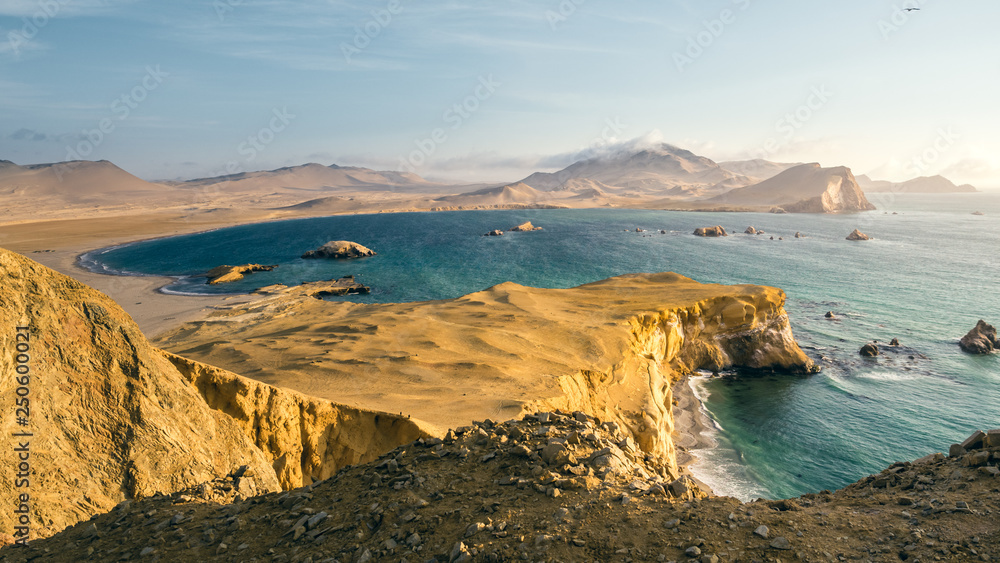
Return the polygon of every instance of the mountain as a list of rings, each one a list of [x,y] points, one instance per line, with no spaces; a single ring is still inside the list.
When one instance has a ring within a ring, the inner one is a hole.
[[[751,206],[769,206],[780,207],[789,212],[828,213],[835,212],[869,210],[876,209],[866,198],[849,168],[843,167],[822,168],[818,163],[812,163],[793,167],[767,180],[751,186],[738,188],[709,200],[713,202]]]
[[[395,188],[421,188],[439,191],[441,185],[431,183],[415,174],[392,171],[380,171],[359,167],[326,166],[313,163],[267,171],[245,172],[215,177],[196,179],[175,184],[183,188],[202,188],[215,186],[228,192],[271,192],[284,189],[289,190],[324,191],[343,189],[391,191]]]
[[[35,198],[42,197],[54,197],[73,202],[92,200],[111,195],[122,196],[161,193],[165,190],[165,186],[143,180],[125,171],[108,161],[75,161],[56,163],[29,165],[19,165],[7,160],[0,161],[0,196],[4,195]]]
[[[882,192],[905,193],[924,193],[928,194],[939,193],[970,193],[979,191],[973,186],[968,184],[956,185],[951,181],[941,175],[919,177],[900,183],[885,181],[873,180],[865,175],[861,175],[856,178],[864,192],[877,193]]]
[[[664,143],[654,147],[632,151],[624,151],[579,161],[555,173],[537,172],[520,181],[536,190],[552,192],[573,189],[572,180],[588,180],[599,183],[601,191],[606,193],[656,195],[672,195],[698,197],[711,193],[718,193],[734,185],[744,186],[753,182],[744,176],[725,170],[712,160],[668,144]]]
[[[758,182],[768,179],[790,168],[800,165],[802,163],[778,163],[761,159],[751,159],[753,160],[719,162],[719,166],[733,173],[755,179]]]

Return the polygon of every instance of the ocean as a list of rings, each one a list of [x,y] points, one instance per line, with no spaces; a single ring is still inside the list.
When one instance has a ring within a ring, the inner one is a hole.
[[[696,377],[691,383],[716,426],[712,436],[718,446],[697,452],[700,460],[692,470],[717,493],[745,499],[786,497],[841,487],[896,462],[944,450],[976,429],[1000,427],[1000,354],[981,358],[962,353],[956,342],[981,319],[1000,325],[1000,294],[995,283],[1000,269],[1000,193],[939,195],[871,194],[878,211],[840,215],[676,212],[609,209],[579,210],[512,210],[356,215],[294,220],[242,226],[97,250],[81,257],[81,263],[92,270],[125,275],[165,275],[176,279],[162,291],[181,293],[235,293],[275,283],[293,284],[351,275],[372,288],[372,294],[341,298],[361,302],[401,302],[453,298],[506,281],[540,287],[565,288],[626,273],[674,271],[702,282],[763,284],[784,288],[793,331],[802,348],[824,369],[812,376]],[[379,256],[353,261],[302,260],[298,256],[331,240],[354,240],[377,251]],[[220,264],[278,264],[277,270],[254,274],[235,284],[208,286],[200,274]],[[903,346],[872,360],[860,357],[857,350],[872,339],[885,343],[897,337]],[[545,230],[494,237],[480,236],[493,229],[506,229],[528,220]],[[709,239],[692,236],[694,228],[719,224],[731,232],[728,238]],[[844,239],[856,227],[874,239],[855,243]],[[756,236],[742,234],[751,225],[767,233]]]

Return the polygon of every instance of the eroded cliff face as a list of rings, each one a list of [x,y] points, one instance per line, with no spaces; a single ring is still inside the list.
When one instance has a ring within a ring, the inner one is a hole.
[[[586,370],[559,379],[564,396],[525,406],[527,410],[553,408],[582,411],[605,420],[615,421],[628,430],[641,449],[658,459],[675,478],[679,474],[673,437],[675,428],[672,387],[682,377],[698,369],[717,371],[737,367],[795,373],[809,373],[815,370],[814,363],[803,353],[794,340],[784,307],[784,293],[772,288],[762,288],[767,291],[710,298],[687,307],[665,309],[659,312],[638,315],[628,320],[629,340],[621,360],[605,373]]]
[[[0,472],[0,530],[13,530],[14,500],[27,493],[31,537],[48,535],[95,513],[106,511],[125,499],[142,498],[207,481],[247,465],[255,469],[256,491],[278,490],[278,483],[267,459],[226,415],[208,408],[194,387],[146,340],[128,315],[107,296],[12,252],[0,250],[0,370],[0,394],[5,400],[0,431],[3,435],[4,471]],[[9,471],[13,449],[19,447],[26,450],[26,481]],[[15,412],[14,396],[26,399],[21,412]],[[28,380],[16,381],[14,371],[27,371]]]
[[[0,474],[0,532],[16,532],[22,515],[14,512],[24,503],[30,539],[47,536],[129,499],[139,499],[188,488],[249,468],[239,489],[244,496],[295,487],[329,476],[345,465],[366,461],[427,433],[405,417],[350,408],[279,389],[161,351],[150,344],[129,316],[107,296],[15,253],[0,249],[0,396],[6,398],[0,425],[5,469]],[[24,371],[21,381],[13,376]]]
[[[368,462],[394,448],[430,434],[419,422],[398,415],[359,409],[305,396],[295,392],[274,387],[241,377],[228,371],[163,352],[183,376],[196,387],[207,405],[229,417],[271,462],[283,489],[295,488],[328,478],[347,465]]]

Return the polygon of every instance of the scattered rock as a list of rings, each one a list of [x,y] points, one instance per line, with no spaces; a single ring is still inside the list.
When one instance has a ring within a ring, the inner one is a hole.
[[[364,257],[375,256],[377,253],[370,249],[357,243],[348,241],[330,241],[319,248],[305,253],[301,257],[306,259],[319,258],[342,259],[351,259]]]
[[[889,346],[897,347],[901,345],[898,339],[899,338],[893,338],[890,342]]]
[[[483,236],[502,236],[504,235],[504,231],[500,230],[493,230],[484,234]]]
[[[755,235],[759,232],[753,226],[749,226],[744,232],[745,232],[745,234]]]
[[[875,357],[879,355],[879,350],[877,345],[873,343],[867,343],[860,349],[859,354],[864,357]]]
[[[997,332],[995,327],[980,319],[976,326],[959,341],[959,345],[963,351],[973,354],[989,354],[1000,347],[1000,341],[997,340]]]
[[[796,232],[794,236],[794,238],[803,238],[800,232]]]
[[[271,271],[278,267],[277,265],[246,264],[246,265],[233,266],[227,265],[219,266],[208,271],[205,275],[208,278],[206,283],[211,284],[217,284],[234,282],[243,279],[245,274],[262,271]]]
[[[791,546],[789,540],[783,537],[777,537],[769,544],[772,548],[780,550],[790,550]]]
[[[834,313],[832,311],[828,311],[825,315],[825,318],[830,319],[836,319],[836,317]]]
[[[767,539],[769,532],[769,528],[765,525],[759,525],[754,531],[754,533],[762,538]]]
[[[865,241],[870,240],[869,236],[861,232],[857,229],[853,230],[846,238],[847,240],[854,241]]]
[[[729,236],[725,229],[721,226],[717,226],[711,227],[707,227],[696,228],[693,234],[697,236],[706,237],[724,237]]]

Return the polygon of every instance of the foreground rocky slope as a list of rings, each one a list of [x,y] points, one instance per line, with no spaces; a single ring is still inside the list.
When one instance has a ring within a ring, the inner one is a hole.
[[[28,494],[31,538],[50,534],[125,501],[178,490],[244,469],[241,496],[305,484],[330,475],[346,464],[366,461],[398,445],[427,434],[413,421],[394,415],[363,411],[277,389],[159,351],[146,340],[128,315],[107,296],[12,252],[0,248],[0,372],[0,394],[10,401],[2,417],[3,449],[13,459],[14,448],[22,448],[27,459],[23,478],[11,470],[0,471],[0,530],[12,531],[21,494]],[[14,397],[23,398],[22,411],[15,412]],[[16,380],[15,372],[24,372],[26,379]]]
[[[670,480],[653,457],[641,454],[616,425],[576,413],[544,413],[505,423],[486,421],[451,432],[443,439],[422,439],[401,447],[368,464],[352,467],[310,487],[241,500],[225,507],[210,501],[210,488],[122,504],[110,512],[25,548],[0,550],[0,561],[278,561],[303,562],[436,561],[809,561],[988,561],[1000,559],[1000,529],[995,524],[1000,505],[1000,446],[982,439],[952,448],[952,456],[932,455],[914,462],[902,462],[836,492],[824,491],[790,500],[744,503],[725,497],[708,498],[685,478]]]
[[[165,349],[275,385],[370,410],[403,413],[436,426],[438,434],[483,418],[508,419],[543,410],[579,411],[620,424],[643,451],[662,457],[675,473],[671,385],[684,374],[698,368],[720,370],[730,366],[808,372],[813,365],[795,343],[783,307],[785,296],[781,290],[766,287],[705,285],[673,273],[622,276],[569,289],[538,289],[507,283],[453,300],[385,305],[319,301],[302,294],[280,293],[236,306],[157,338]]]

